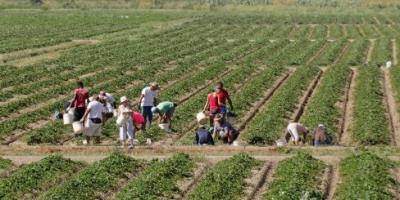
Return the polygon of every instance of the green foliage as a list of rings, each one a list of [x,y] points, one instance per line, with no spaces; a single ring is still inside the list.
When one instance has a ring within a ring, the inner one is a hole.
[[[287,124],[287,119],[292,112],[296,109],[296,105],[306,89],[313,79],[318,74],[319,70],[317,67],[307,66],[302,66],[297,68],[293,75],[285,82],[271,99],[264,109],[260,112],[248,126],[248,130],[245,134],[245,137],[248,142],[252,144],[273,144],[283,133],[284,128]]]
[[[395,198],[391,192],[391,189],[395,187],[395,181],[391,176],[389,170],[394,167],[393,163],[386,159],[381,158],[376,155],[369,152],[362,152],[348,157],[341,161],[340,168],[341,182],[335,193],[335,199],[340,200],[374,199],[385,200],[389,200]]]
[[[352,126],[352,136],[353,140],[361,144],[366,145],[385,144],[389,144],[390,140],[390,136],[388,120],[385,114],[386,110],[384,105],[383,88],[381,82],[383,77],[380,69],[374,66],[359,67],[358,76],[356,79],[354,97],[354,118]]]
[[[230,158],[220,162],[216,164],[201,182],[197,186],[192,193],[188,197],[189,200],[212,200],[216,199],[221,200],[230,200],[239,199],[243,193],[245,178],[250,174],[251,170],[257,163],[255,159],[246,153],[240,153]]]
[[[325,165],[323,162],[314,158],[309,154],[300,152],[296,155],[288,159],[284,160],[280,162],[274,175],[273,181],[268,188],[264,196],[264,199],[273,200],[277,199],[282,200],[317,199],[324,200],[324,193],[320,190],[319,185],[322,181],[321,178],[323,174]]]
[[[0,157],[0,170],[2,169],[6,169],[13,165],[11,160]]]
[[[52,155],[45,158],[38,162],[33,163],[29,165],[23,166],[18,169],[9,176],[5,178],[0,180],[0,199],[20,199],[24,194],[42,191],[61,181],[60,178],[71,174],[77,171],[82,165],[68,159],[65,159],[58,155]]]
[[[177,185],[177,181],[187,177],[191,176],[192,171],[194,164],[191,158],[187,154],[179,153],[169,158],[161,161],[155,162],[138,177],[127,185],[117,196],[116,199],[121,200],[135,199],[139,200],[162,199],[173,199],[173,195],[178,189]]]
[[[325,72],[317,90],[314,95],[310,100],[302,116],[301,121],[306,127],[312,128],[316,128],[320,124],[324,124],[328,128],[329,132],[333,132],[337,133],[338,127],[339,118],[342,117],[342,109],[336,104],[342,99],[345,94],[345,89],[350,77],[351,69],[346,66],[342,65],[335,65],[337,66],[332,66]]]
[[[82,170],[78,175],[71,178],[59,185],[50,189],[47,193],[39,199],[47,200],[65,200],[69,199],[73,200],[80,199],[94,199],[98,198],[99,193],[109,191],[114,188],[121,178],[126,177],[126,173],[137,173],[140,167],[141,163],[137,160],[117,152],[114,152],[108,157]]]

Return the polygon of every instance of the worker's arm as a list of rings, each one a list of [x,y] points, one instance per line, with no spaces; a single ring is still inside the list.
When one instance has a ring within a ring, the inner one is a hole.
[[[209,105],[209,102],[208,97],[205,105],[203,109],[203,113],[204,112],[208,109]]]
[[[85,112],[81,120],[79,121],[84,122],[85,122],[86,119],[89,113],[90,111],[91,113],[91,109],[89,107]]]

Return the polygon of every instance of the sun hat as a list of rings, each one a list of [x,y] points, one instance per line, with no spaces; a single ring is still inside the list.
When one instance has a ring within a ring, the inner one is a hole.
[[[157,82],[154,82],[150,83],[151,88],[152,87],[156,87],[154,88],[160,89],[160,87],[158,83]]]
[[[323,124],[319,124],[318,127],[324,127],[324,125]]]
[[[122,103],[128,101],[128,98],[126,96],[122,96],[120,99],[121,104]]]

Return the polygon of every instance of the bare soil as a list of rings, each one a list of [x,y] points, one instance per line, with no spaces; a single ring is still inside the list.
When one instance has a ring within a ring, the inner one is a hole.
[[[312,63],[315,59],[321,55],[323,51],[327,48],[328,44],[329,43],[331,42],[326,42],[317,52],[317,53],[310,58],[306,63],[306,65],[308,65]]]
[[[376,33],[378,33],[379,37],[384,37],[384,34],[374,25],[372,25],[373,28]]]
[[[348,114],[347,112],[348,112],[347,108],[349,105],[349,99],[351,94],[350,91],[351,84],[353,83],[354,72],[352,69],[348,79],[347,78],[347,82],[345,90],[345,94],[343,99],[340,103],[339,101],[339,107],[341,108],[342,112],[342,116],[339,120],[338,127],[338,144],[341,140],[341,139],[345,132],[345,126],[347,118],[346,118]]]
[[[268,173],[269,173],[272,167],[272,163],[268,161],[266,161],[261,165],[252,170],[252,175],[247,179],[246,180],[245,199],[250,200],[254,199],[260,192],[261,189],[264,185],[266,181]]]
[[[371,60],[372,55],[375,45],[375,40],[371,39],[370,41],[369,39],[370,44],[368,48],[367,54],[365,59],[365,63],[369,63]]]
[[[350,86],[348,91],[347,92],[347,100],[345,108],[344,123],[343,131],[340,136],[339,143],[341,145],[347,146],[351,145],[351,138],[352,126],[354,105],[354,101],[355,81],[357,77],[358,73],[358,72],[356,68],[352,68],[353,73],[350,82]]]
[[[358,31],[362,37],[365,37],[366,35],[361,26],[359,25],[356,26]]]
[[[400,119],[399,115],[397,111],[398,105],[396,105],[396,101],[395,99],[394,92],[390,79],[390,71],[387,69],[382,69],[383,73],[383,79],[384,95],[384,99],[387,110],[386,114],[389,120],[389,127],[391,132],[392,144],[396,145],[400,144]]]
[[[210,169],[212,166],[211,162],[205,161],[204,162],[196,164],[195,170],[192,177],[184,179],[184,180],[178,182],[179,192],[179,194],[173,199],[180,200],[187,199],[188,195],[192,192],[195,187],[205,176],[209,168]]]
[[[333,165],[332,164],[331,168],[328,181],[329,181],[329,184],[327,188],[326,195],[326,199],[328,200],[332,200],[336,191],[337,186],[339,181],[339,174],[338,165],[337,163]]]
[[[262,198],[264,194],[267,190],[270,184],[272,183],[273,179],[273,175],[274,175],[279,161],[271,161],[270,166],[268,170],[268,171],[264,177],[263,183],[257,190],[252,199],[255,200],[261,200],[264,198]]]

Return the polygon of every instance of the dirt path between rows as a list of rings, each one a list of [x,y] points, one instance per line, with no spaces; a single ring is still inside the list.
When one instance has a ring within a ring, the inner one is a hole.
[[[372,26],[374,30],[379,36],[380,37],[384,37],[384,34],[378,29],[379,28],[375,26],[377,25],[372,25]]]
[[[381,23],[379,19],[375,16],[373,18],[378,25],[381,25]]]
[[[252,171],[252,175],[247,179],[246,180],[246,184],[247,186],[245,190],[245,197],[244,199],[248,200],[252,200],[256,198],[261,192],[261,190],[265,183],[268,175],[271,171],[272,167],[272,162],[265,161],[261,166],[260,166],[256,169]]]
[[[331,165],[330,166],[330,171],[328,180],[328,184],[325,191],[325,199],[330,200],[332,200],[336,191],[339,181],[339,169],[338,163],[336,163]]]
[[[317,58],[322,54],[329,44],[331,42],[325,42],[323,46],[322,44],[322,47],[318,50],[316,54],[311,57],[306,63],[306,65],[309,65]]]
[[[339,144],[343,135],[345,134],[345,126],[348,115],[348,111],[347,109],[349,102],[350,95],[352,95],[350,92],[351,84],[355,81],[353,80],[354,76],[354,70],[351,70],[351,71],[347,80],[346,86],[345,87],[344,98],[343,100],[339,102],[339,107],[341,108],[342,114],[341,113],[342,117],[339,119],[338,128],[338,138],[337,143]]]
[[[362,37],[366,37],[366,35],[361,26],[360,25],[356,25],[357,29],[361,36]]]
[[[310,40],[313,39],[313,35],[315,31],[316,27],[316,25],[309,25],[309,30],[307,34],[307,38]]]
[[[205,161],[201,163],[198,163],[194,172],[193,171],[193,176],[187,179],[178,182],[179,192],[179,194],[173,199],[178,200],[184,200],[188,198],[188,195],[190,195],[195,187],[196,187],[207,174],[208,170],[212,168],[213,163],[206,161]]]
[[[400,119],[399,115],[397,111],[398,106],[395,99],[394,92],[390,79],[390,70],[388,69],[382,69],[383,76],[384,98],[387,111],[386,113],[389,120],[389,129],[391,133],[392,145],[396,145],[400,144]]]
[[[354,96],[356,79],[358,75],[358,72],[356,68],[352,68],[352,76],[350,80],[350,84],[349,88],[347,92],[347,99],[344,114],[344,122],[343,129],[340,135],[339,142],[340,145],[348,146],[351,145],[351,140],[352,124],[353,118],[354,112],[353,114],[354,106]]]
[[[396,168],[390,170],[390,174],[392,177],[396,182],[396,183],[395,187],[390,189],[390,190],[392,193],[394,197],[394,199],[399,200],[400,200],[400,186],[396,185],[399,183],[400,183],[400,168],[396,167]]]
[[[266,172],[266,173],[262,178],[261,176],[260,182],[263,182],[261,186],[257,189],[253,196],[252,200],[262,200],[263,198],[263,196],[267,190],[269,186],[272,182],[273,181],[273,177],[277,168],[279,160],[280,161],[284,159],[282,159],[278,160],[269,162],[270,164],[269,168]],[[249,198],[248,200],[250,200]]]
[[[343,24],[339,25],[341,26],[341,30],[343,35],[343,37],[347,37],[348,35],[347,29],[345,25]]]

